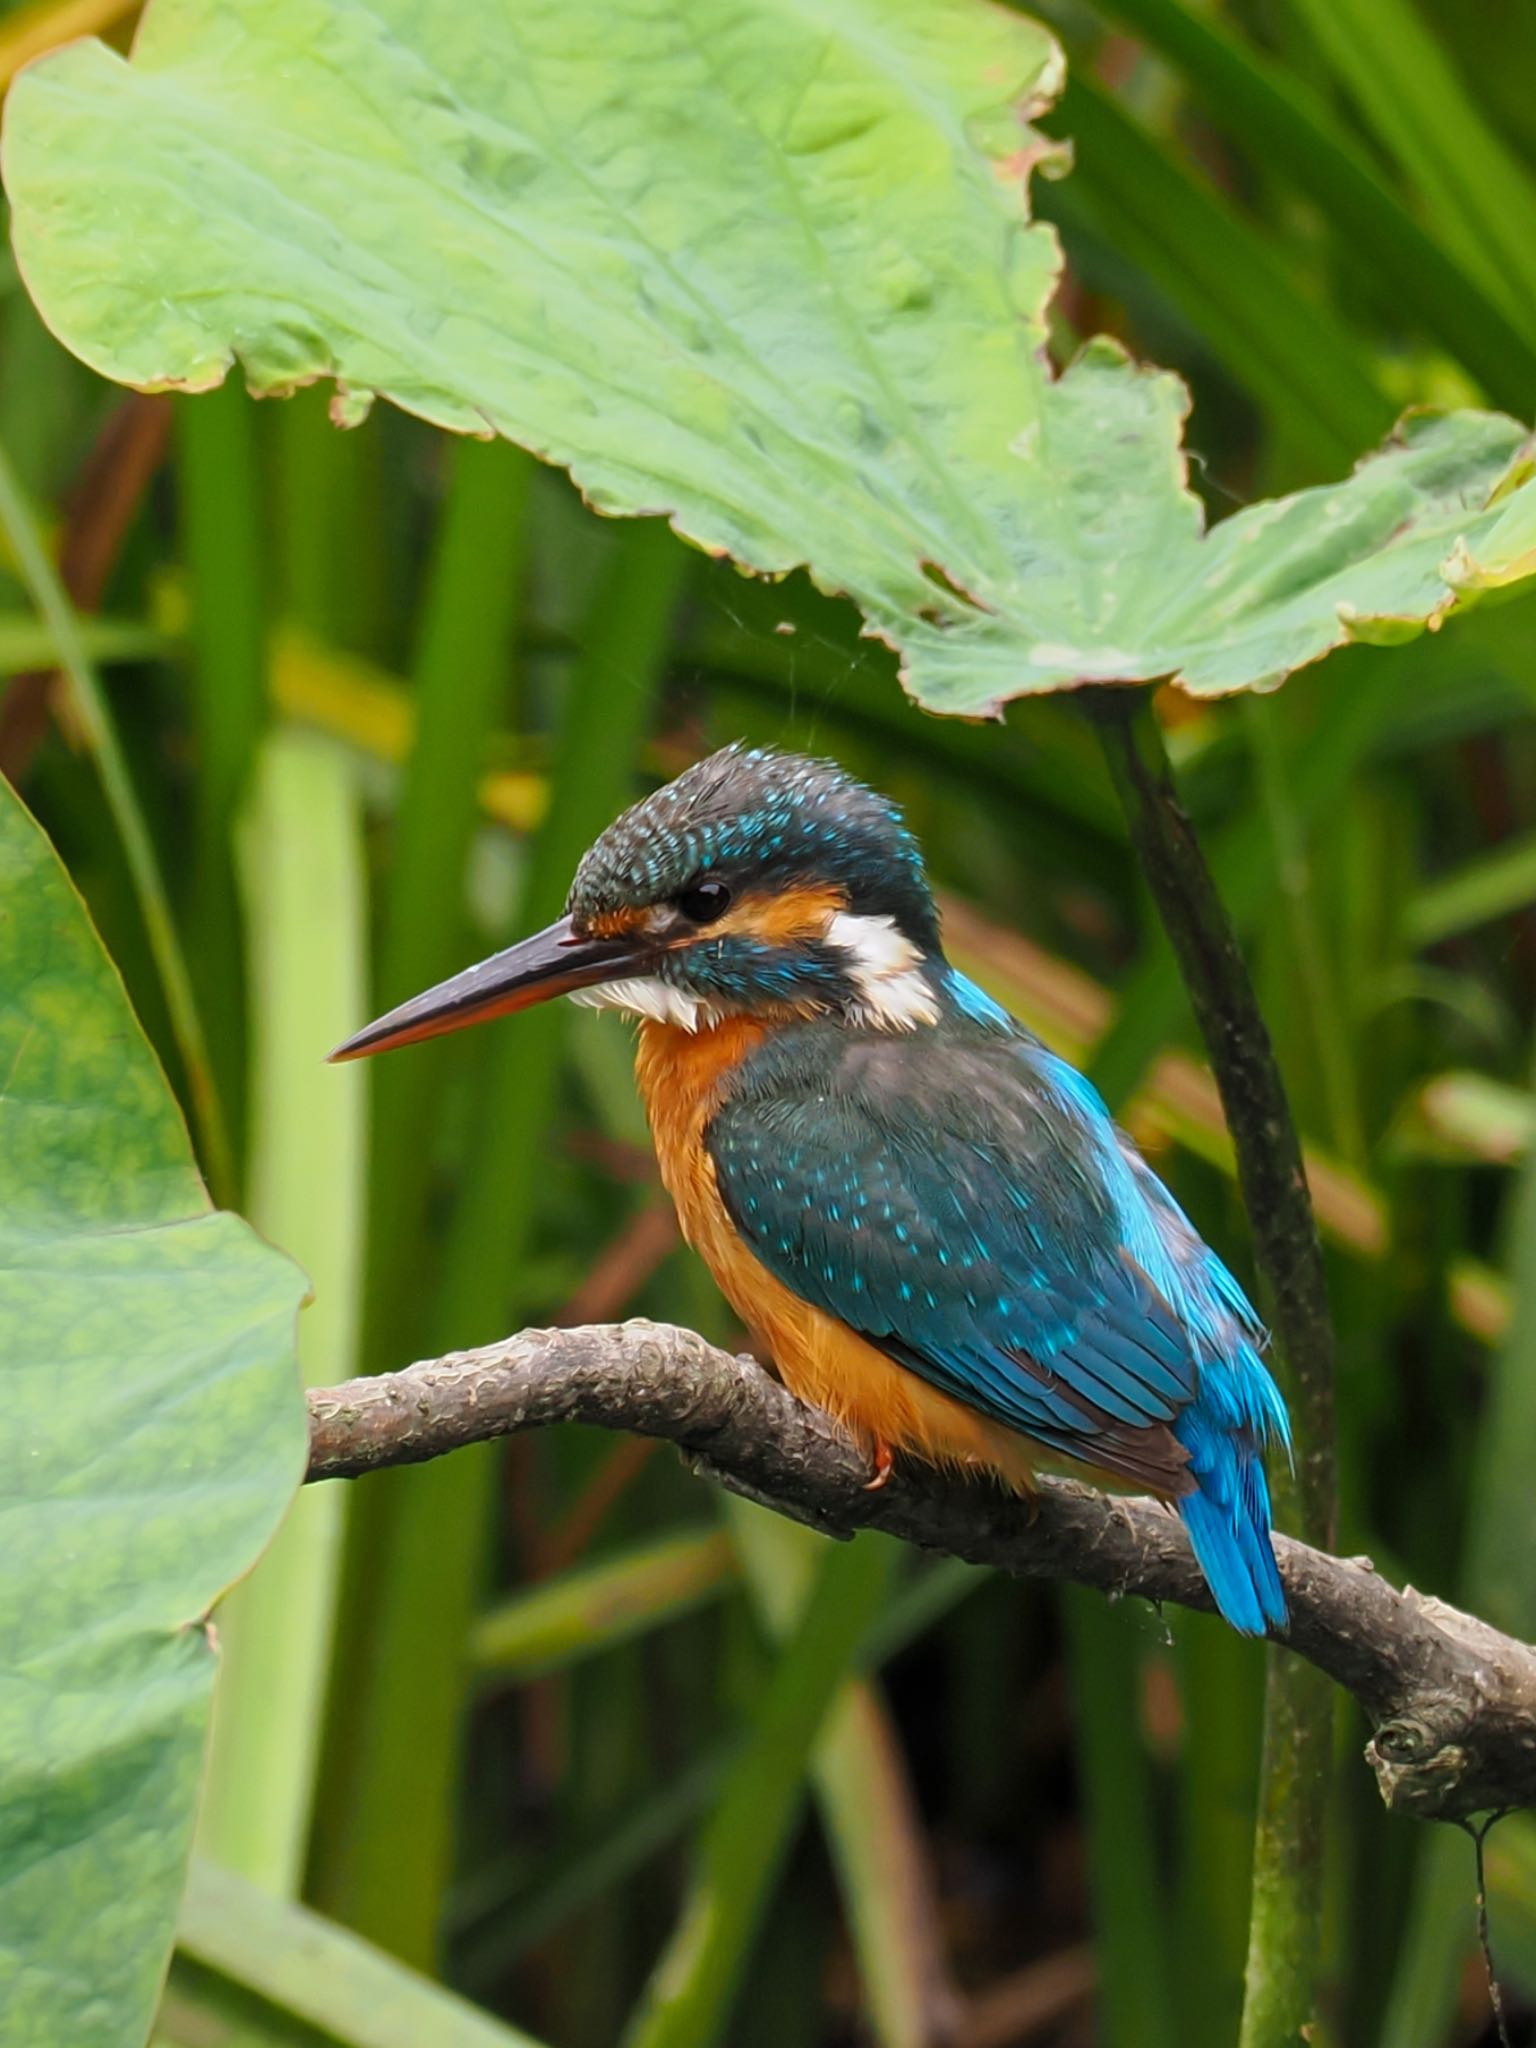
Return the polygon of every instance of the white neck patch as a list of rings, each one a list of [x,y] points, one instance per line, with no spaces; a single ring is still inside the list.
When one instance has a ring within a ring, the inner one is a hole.
[[[939,1022],[939,1005],[934,991],[922,969],[922,952],[900,931],[891,915],[858,915],[840,911],[831,918],[824,938],[848,955],[849,971],[859,995],[853,1013],[856,1021],[882,1029],[907,1031]]]
[[[634,977],[600,984],[572,993],[569,999],[583,1007],[620,1009],[634,1015],[677,1026],[690,1033],[715,1025],[720,1019],[721,1011],[703,998],[657,977]]]

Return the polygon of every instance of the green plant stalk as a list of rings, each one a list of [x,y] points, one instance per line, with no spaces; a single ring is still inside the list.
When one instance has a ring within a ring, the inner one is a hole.
[[[953,1558],[931,1561],[916,1578],[894,1592],[870,1632],[865,1645],[866,1664],[872,1669],[881,1665],[919,1639],[990,1580],[991,1571]]]
[[[1420,192],[1442,237],[1488,292],[1510,308],[1528,337],[1536,332],[1536,254],[1528,228],[1536,208],[1536,184],[1482,116],[1447,53],[1410,0],[1294,0],[1335,73]]]
[[[1137,262],[1195,326],[1233,375],[1267,406],[1317,470],[1328,474],[1391,431],[1400,408],[1365,366],[1358,340],[1330,310],[1309,300],[1298,288],[1270,242],[1126,113],[1117,100],[1078,71],[1061,99],[1060,122],[1077,146],[1073,179],[1044,195],[1044,210],[1069,216],[1086,208],[1096,215],[1116,248]]]
[[[74,610],[48,554],[7,454],[0,447],[0,523],[33,603],[52,634],[56,657],[70,687],[75,714],[86,737],[120,841],[184,1069],[201,1148],[202,1165],[216,1201],[228,1201],[233,1191],[233,1158],[223,1109],[209,1057],[203,1024],[151,834],[130,777],[100,682],[86,651]]]
[[[481,821],[476,789],[499,717],[504,713],[525,598],[533,460],[505,443],[453,442],[450,484],[426,591],[413,672],[415,732],[395,819],[390,883],[374,1003],[381,1011],[443,978],[462,962],[468,920],[465,906],[466,872],[473,836]],[[428,1190],[421,1163],[432,1155],[432,1122],[446,1068],[441,1047],[423,1047],[409,1059],[380,1062],[374,1081],[374,1158],[370,1189],[368,1358],[382,1364],[398,1363],[398,1345],[424,1333],[420,1258]]]
[[[189,635],[194,667],[198,751],[197,842],[199,864],[229,860],[229,830],[245,796],[267,714],[264,551],[252,400],[233,376],[214,392],[177,401],[175,413],[183,554],[193,589]]]
[[[1219,18],[1174,0],[1107,0],[1107,13],[1127,25],[1184,73],[1216,124],[1313,200],[1348,251],[1352,265],[1369,265],[1392,295],[1393,308],[1410,314],[1478,380],[1494,403],[1523,414],[1536,376],[1536,346],[1466,268],[1451,258],[1394,194],[1323,101],[1303,80],[1225,27]]]
[[[1428,946],[1536,904],[1536,834],[1527,833],[1504,842],[1423,886],[1407,906],[1405,935],[1417,946]]]
[[[409,1961],[432,1959],[450,1866],[459,1723],[469,1677],[468,1648],[498,1463],[494,1445],[392,1475],[373,1532],[388,1596],[370,1624],[365,1656],[358,1659],[337,1744],[348,1751],[352,1795],[331,1826],[337,1859],[326,1875],[325,1896],[343,1918]],[[548,813],[531,850],[517,921],[520,932],[556,916],[580,854],[627,800],[669,642],[672,616],[691,558],[660,521],[619,528],[611,561],[595,592],[587,636],[567,687]],[[531,1308],[522,1276],[540,1188],[538,1162],[555,1120],[565,1021],[562,1005],[550,1004],[501,1027],[479,1103],[475,1144],[452,1225],[429,1340],[434,1350],[486,1341]]]
[[[947,1994],[930,1879],[918,1847],[920,1831],[902,1758],[880,1694],[868,1677],[848,1677],[830,1706],[811,1758],[812,1780],[860,1971],[869,2026],[880,2048],[927,2048]],[[758,1618],[779,1645],[789,1638],[805,1609],[826,1544],[813,1531],[729,1494],[722,1502]],[[849,1627],[849,1667],[869,1657],[869,1630]]]
[[[1530,1565],[1536,1554],[1536,1489],[1530,1484],[1530,1453],[1536,1438],[1536,1156],[1529,1155],[1515,1184],[1508,1214],[1506,1263],[1513,1299],[1512,1319],[1496,1357],[1482,1419],[1462,1590],[1480,1616],[1523,1641],[1536,1638],[1536,1587]]]
[[[521,899],[518,929],[531,929],[558,916],[581,853],[632,797],[639,753],[651,721],[674,613],[692,557],[659,521],[623,525],[615,536],[614,555],[594,594],[588,635],[568,686],[551,785],[550,810],[534,841]],[[439,1320],[453,1341],[473,1344],[499,1332],[519,1292],[517,1267],[538,1198],[538,1175],[532,1168],[551,1118],[551,1101],[563,1046],[566,1011],[558,1004],[525,1014],[499,1041],[445,1269]]]
[[[302,1906],[272,1900],[255,1887],[203,1859],[194,1859],[178,1932],[178,1952],[279,2019],[306,2031],[299,2036],[351,2048],[516,2048],[541,2048],[530,2035],[477,2009],[453,1993],[433,1984]],[[198,2037],[224,2042],[223,2030]]]
[[[359,806],[352,765],[343,751],[311,735],[279,730],[264,750],[242,846],[254,1009],[250,1213],[256,1227],[298,1259],[310,1276],[315,1296],[300,1325],[300,1362],[309,1385],[356,1368],[366,1139],[362,1071],[326,1069],[320,1057],[361,1011],[368,939]],[[307,1488],[299,1496],[264,1559],[219,1607],[222,1657],[199,1839],[208,1855],[277,1896],[297,1897],[305,1865],[330,1656],[347,1489]]]
[[[1367,1165],[1367,1147],[1345,1012],[1325,941],[1314,913],[1304,830],[1290,797],[1288,763],[1277,731],[1274,701],[1249,696],[1243,700],[1243,712],[1261,805],[1273,842],[1273,861],[1302,986],[1305,1013],[1327,1110],[1328,1140],[1339,1156],[1361,1173]]]
[[[97,616],[76,618],[82,648],[97,665],[128,664],[172,658],[178,650],[176,638],[138,620]],[[54,634],[31,613],[0,613],[0,679],[7,679],[53,665],[56,659]]]
[[[879,1609],[888,1583],[890,1548],[862,1537],[828,1549],[802,1617],[776,1666],[744,1749],[734,1764],[697,1847],[695,1869],[676,1929],[650,1980],[624,2038],[626,2048],[707,2048],[723,2039],[741,1973],[789,1847],[813,1745],[848,1670],[851,1630],[857,1639]]]
[[[1536,1491],[1530,1483],[1530,1448],[1536,1440],[1536,1155],[1529,1154],[1516,1180],[1508,1228],[1506,1261],[1512,1287],[1513,1315],[1491,1371],[1467,1498],[1471,1502],[1461,1583],[1461,1604],[1522,1641],[1536,1637],[1536,1590],[1530,1566],[1536,1551]],[[1472,1848],[1464,1836],[1437,1828],[1422,1845],[1403,1953],[1382,2028],[1382,2048],[1437,2048],[1452,2024],[1461,1969],[1474,1938]]]
[[[648,1792],[595,1840],[584,1839],[539,1872],[537,1892],[512,1906],[508,1922],[467,1938],[457,1958],[459,1980],[468,1985],[499,1980],[510,1963],[629,1876],[682,1832],[709,1802],[738,1744],[728,1740],[696,1755],[677,1777]],[[952,1559],[934,1563],[916,1583],[890,1596],[862,1641],[860,1661],[869,1674],[897,1655],[990,1578],[990,1572]],[[873,1869],[884,1852],[882,1835],[854,1850]],[[872,1770],[867,1756],[861,1755],[854,1769],[862,1777]],[[867,1723],[858,1731],[867,1750],[872,1740]],[[460,1912],[461,1920],[485,1917],[480,1913]]]
[[[450,477],[425,590],[415,658],[414,738],[402,781],[375,1010],[441,977],[462,960],[466,926],[465,872],[472,835],[479,825],[476,784],[515,663],[526,579],[529,461],[504,445],[453,443]],[[383,1868],[369,1889],[370,1843],[356,1816],[373,1798],[354,1731],[372,1725],[374,1703],[396,1685],[412,1696],[428,1728],[452,1712],[458,1677],[424,1650],[392,1673],[377,1662],[372,1644],[396,1603],[405,1602],[429,1641],[435,1618],[431,1558],[399,1553],[394,1520],[399,1488],[358,1488],[350,1529],[338,1671],[345,1675],[333,1698],[315,1885],[319,1901],[393,1947],[387,1922],[371,1920],[369,1899],[410,1891]],[[445,1071],[439,1048],[428,1046],[401,1060],[380,1062],[374,1075],[364,1356],[372,1366],[390,1365],[426,1338],[430,1314],[430,1268],[426,1218],[433,1117]],[[292,420],[285,447],[292,496],[307,479],[320,497],[337,483],[335,435],[320,421]],[[328,598],[300,547],[290,562],[291,596],[304,614],[328,616]],[[436,1566],[446,1578],[475,1570],[475,1555],[454,1551],[456,1523],[450,1509]],[[425,1916],[407,1917],[416,1942],[407,1959],[426,1965],[434,1958]],[[463,1460],[464,1474],[490,1458],[488,1450]],[[298,507],[299,524],[313,515],[313,504]]]
[[[1277,1460],[1271,1475],[1278,1518],[1320,1549],[1332,1548],[1336,1493],[1332,1331],[1324,1269],[1297,1139],[1281,1079],[1241,952],[1188,817],[1181,806],[1148,692],[1096,692],[1091,701],[1138,856],[1172,942],[1211,1060],[1233,1141],[1263,1295],[1275,1337],[1274,1365],[1290,1406],[1296,1447],[1294,1476]],[[1312,2020],[1319,1959],[1332,1721],[1329,1690],[1298,1660],[1272,1650],[1267,1678],[1264,1747],[1241,2048],[1257,2048],[1298,2035]]]
[[[1523,1991],[1528,2001],[1536,1994],[1536,1815],[1511,1815],[1487,1838],[1486,1853],[1489,1902],[1498,1944],[1497,1962],[1502,1973]]]
[[[1250,1650],[1218,1617],[1184,1614],[1177,1617],[1173,1658],[1181,1706],[1177,1904],[1178,1967],[1186,2039],[1227,2043],[1235,2038],[1241,2007],[1250,1915],[1249,1872],[1261,1747],[1263,1669]]]
[[[211,2040],[220,2048],[335,2048],[335,2036],[323,2036],[218,1974],[180,1957],[173,1958],[148,2048],[206,2048]]]
[[[1326,1676],[1283,1650],[1274,1649],[1267,1674],[1259,1807],[1254,1840],[1252,1898],[1239,2048],[1273,2048],[1306,2039],[1314,2021],[1316,1986],[1321,1962],[1328,1792],[1332,1779],[1333,1694]]]
[[[451,478],[425,600],[414,664],[415,736],[394,825],[394,871],[381,951],[379,995],[388,1003],[403,999],[442,963],[451,964],[458,931],[444,913],[445,884],[451,900],[461,897],[476,812],[475,788],[486,763],[487,743],[508,697],[508,671],[522,613],[529,543],[530,498],[536,466],[530,457],[504,442],[450,441]]]
[[[1187,2037],[1170,1970],[1173,1932],[1154,1837],[1153,1775],[1137,1719],[1142,1675],[1136,1621],[1084,1588],[1063,1587],[1060,1601],[1070,1652],[1074,1734],[1088,1844],[1089,1881],[1095,1939],[1097,2022],[1102,2048],[1174,2048]]]
[[[894,1720],[879,1689],[866,1679],[849,1682],[831,1710],[813,1760],[813,1780],[864,1989],[870,2031],[879,2048],[927,2048],[954,2014],[957,1999],[948,1979],[934,1879],[924,1851],[923,1825]]]
[[[276,535],[276,579],[281,588],[283,613],[323,642],[369,652],[370,630],[384,597],[378,580],[386,515],[390,507],[378,488],[379,439],[386,421],[374,417],[357,429],[340,433],[330,421],[328,388],[318,385],[300,390],[285,401],[274,416],[280,469],[282,515]]]
[[[175,401],[180,537],[191,590],[190,675],[198,770],[195,786],[195,858],[188,921],[196,940],[191,950],[202,1013],[209,1021],[219,1089],[237,1132],[244,1127],[244,975],[231,827],[246,797],[267,715],[263,500],[256,451],[252,403],[237,377],[229,377],[215,393]]]
[[[470,1658],[481,1675],[499,1682],[528,1680],[575,1664],[685,1615],[724,1591],[735,1579],[735,1562],[729,1541],[721,1531],[691,1531],[651,1540],[535,1584],[485,1614],[473,1628]]]
[[[600,1828],[588,1823],[568,1844],[543,1861],[525,1892],[509,1894],[504,1918],[480,1933],[467,1936],[455,1955],[455,1978],[469,1988],[501,1981],[512,1964],[625,1881],[691,1827],[710,1804],[740,1743],[729,1737],[694,1752],[676,1776],[648,1789],[616,1815],[605,1815]]]

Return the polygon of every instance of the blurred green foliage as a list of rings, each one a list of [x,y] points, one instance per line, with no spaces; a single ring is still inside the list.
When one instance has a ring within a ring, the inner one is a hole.
[[[64,567],[121,755],[119,782],[73,692],[48,677],[23,561],[0,563],[0,759],[58,842],[232,1196],[334,1276],[332,1356],[304,1355],[312,1378],[383,1367],[549,1316],[644,1313],[727,1334],[708,1285],[662,1224],[618,1021],[551,1009],[372,1072],[368,1140],[303,1066],[339,1034],[366,971],[374,1009],[546,915],[582,846],[625,799],[729,736],[830,752],[901,799],[926,845],[968,967],[1098,1074],[1204,1231],[1245,1271],[1243,1224],[1209,1097],[1186,1059],[1194,1033],[1089,731],[1068,699],[1035,700],[992,729],[926,719],[903,699],[889,654],[804,579],[754,585],[651,528],[596,520],[562,478],[506,448],[457,444],[386,408],[343,436],[314,392],[288,402],[125,400],[54,345],[10,270],[0,286],[0,438]],[[636,2040],[728,2039],[735,2048],[1231,2041],[1240,1997],[1257,1746],[1259,1654],[1202,1619],[1091,1603],[906,1556],[851,1565],[768,1554],[736,1512],[669,1459],[571,1429],[357,1486],[281,1601],[245,1601],[231,1673],[267,1671],[283,1703],[326,1701],[315,1745],[241,1741],[234,1711],[214,1750],[208,1846],[558,2048],[610,2048],[704,1882],[726,1901],[732,1947],[674,2035],[655,1984]],[[1510,1186],[1529,1136],[1536,951],[1536,704],[1530,599],[1479,611],[1412,646],[1350,648],[1263,702],[1162,708],[1182,780],[1253,965],[1316,1174],[1340,1337],[1342,1547],[1536,1635],[1529,1478],[1536,1442],[1530,1315],[1507,1312],[1536,1286],[1536,1232]],[[1105,328],[1190,381],[1197,484],[1214,509],[1324,479],[1410,403],[1536,405],[1536,22],[1529,7],[1430,0],[1061,1],[1074,84],[1051,130],[1078,137],[1074,177],[1038,194],[1067,247],[1054,341]],[[1381,1812],[1342,1704],[1325,1939],[1325,2039],[1355,2048],[1447,2048],[1483,2037],[1469,1844]],[[303,2002],[227,1887],[196,1887],[161,2041],[373,2040],[399,1989],[368,1976],[355,2011]],[[1518,2024],[1536,1999],[1536,1828],[1512,1821],[1490,1843],[1493,1934]],[[129,884],[136,816],[165,885],[170,926],[154,930]],[[184,959],[207,1066],[192,1070],[174,965]],[[483,2038],[446,2007],[414,2039]],[[241,1810],[282,1824],[252,1848]],[[827,1770],[835,1740],[868,1768]]]

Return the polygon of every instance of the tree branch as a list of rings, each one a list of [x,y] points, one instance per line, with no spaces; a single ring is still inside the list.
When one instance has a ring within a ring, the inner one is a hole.
[[[312,1482],[430,1459],[463,1445],[569,1420],[670,1440],[697,1471],[750,1498],[839,1538],[873,1527],[928,1549],[1025,1577],[1071,1580],[1108,1593],[1207,1609],[1213,1604],[1176,1517],[1151,1500],[1108,1497],[1073,1482],[1042,1480],[1034,1509],[983,1484],[906,1463],[874,1493],[864,1456],[822,1414],[801,1404],[751,1358],[733,1357],[686,1330],[636,1320],[622,1325],[522,1332],[501,1343],[310,1393]],[[1343,1560],[1281,1536],[1275,1544],[1291,1612],[1288,1646],[1356,1696],[1374,1726],[1367,1756],[1389,1807],[1453,1821],[1499,1807],[1536,1804],[1536,1650],[1434,1599],[1389,1586],[1364,1559]]]

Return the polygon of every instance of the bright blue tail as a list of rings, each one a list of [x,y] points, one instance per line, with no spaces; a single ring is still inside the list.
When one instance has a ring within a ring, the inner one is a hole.
[[[1199,1397],[1175,1422],[1175,1433],[1190,1451],[1190,1467],[1198,1489],[1177,1502],[1197,1559],[1223,1616],[1238,1631],[1257,1636],[1287,1621],[1286,1603],[1271,1543],[1271,1503],[1261,1452],[1264,1439],[1289,1447],[1282,1402],[1265,1367],[1251,1347],[1243,1343],[1236,1362],[1203,1365]]]
[[[1201,1475],[1198,1490],[1177,1502],[1198,1561],[1223,1616],[1236,1630],[1249,1635],[1264,1635],[1271,1625],[1283,1626],[1287,1619],[1287,1608],[1270,1540],[1270,1504],[1264,1469],[1255,1448],[1234,1446],[1228,1473]]]

